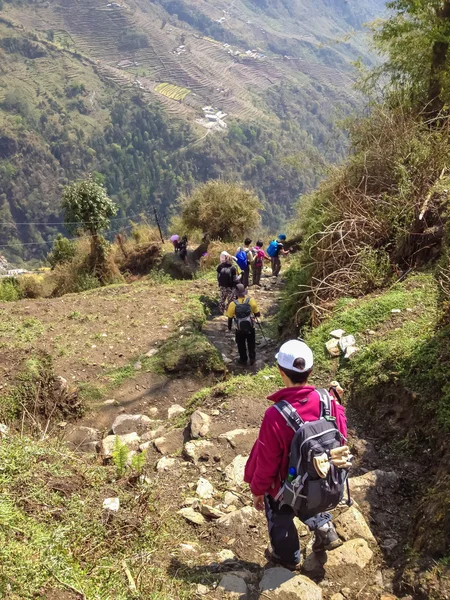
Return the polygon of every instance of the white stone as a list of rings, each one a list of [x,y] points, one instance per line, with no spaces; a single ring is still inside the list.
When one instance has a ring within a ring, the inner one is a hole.
[[[347,359],[350,359],[354,354],[358,352],[358,347],[354,346],[348,346],[345,351],[344,357]]]
[[[157,353],[158,350],[155,348],[154,348],[150,350],[145,354],[145,357],[149,358],[153,356]]]
[[[341,350],[344,354],[348,346],[356,346],[356,341],[353,335],[349,335],[341,338],[340,339],[338,343]]]
[[[362,571],[368,566],[373,557],[373,553],[364,539],[354,539],[344,543],[343,545],[326,554],[326,563],[320,554],[311,553],[305,560],[303,566],[303,571],[308,574],[321,573],[324,568],[328,579],[338,579],[342,585],[346,584],[352,586],[358,579],[355,574],[355,569]]]
[[[182,406],[178,404],[175,404],[168,408],[168,419],[171,419],[185,412],[185,410]]]
[[[178,461],[174,458],[170,458],[165,456],[159,460],[156,466],[156,470],[160,473],[166,472],[169,471],[175,467]],[[151,444],[151,442],[147,442],[147,444]]]
[[[258,511],[252,507],[246,506],[241,509],[235,511],[220,518],[217,523],[220,527],[227,528],[235,528],[240,530],[246,527],[250,524],[256,523],[258,519],[259,515]]]
[[[131,414],[119,414],[116,418],[112,426],[113,433],[117,435],[126,434],[134,432],[141,433],[148,431],[154,422],[148,417],[140,414],[135,415]]]
[[[178,429],[174,429],[163,436],[155,439],[153,442],[155,447],[161,454],[165,455],[169,455],[179,451],[182,447],[183,441],[183,432]]]
[[[226,593],[228,598],[235,598],[241,600],[247,599],[247,586],[244,580],[234,575],[226,574],[222,578],[219,584],[218,589]]]
[[[213,497],[215,492],[214,488],[208,480],[204,478],[200,478],[197,484],[196,495],[201,499],[209,499]]]
[[[396,314],[398,314],[402,312],[401,309],[393,309],[392,308],[391,313]]]
[[[233,492],[227,491],[224,495],[224,503],[229,506],[238,506],[242,505],[242,503],[239,497],[235,494]]]
[[[197,410],[192,414],[190,424],[191,430],[191,434],[193,438],[205,437],[209,432],[211,422],[211,418],[206,414],[200,411],[201,410]]]
[[[112,456],[116,440],[116,436],[120,440],[121,444],[125,444],[129,451],[138,451],[140,444],[140,439],[139,435],[135,432],[127,434],[121,435],[112,435],[108,436],[102,440],[101,444],[102,454],[105,458],[111,458]]]
[[[343,337],[345,333],[345,330],[341,329],[339,329],[331,331],[329,335],[334,338],[339,339]]]
[[[148,416],[152,418],[156,417],[158,414],[158,408],[154,407],[150,407],[152,408],[147,409]]]
[[[184,552],[192,553],[196,553],[197,551],[191,544],[187,544],[181,543],[179,547]]]
[[[260,590],[263,594],[265,599],[272,600],[322,600],[322,592],[321,588],[308,578],[302,575],[296,575],[284,568],[276,568],[267,570],[259,585]]]
[[[209,589],[208,587],[202,584],[198,584],[197,587],[196,591],[197,595],[202,596],[208,595],[210,590]]]
[[[210,505],[202,504],[200,506],[200,511],[202,515],[211,519],[217,519],[221,518],[226,515],[218,509]]]
[[[115,498],[106,498],[103,502],[103,509],[106,509],[111,511],[116,512],[119,510],[120,506],[120,502],[118,497],[113,497]]]
[[[201,459],[205,460],[209,460],[214,450],[214,446],[212,442],[204,440],[195,441],[187,442],[184,447],[184,451],[187,457],[191,459],[195,464]]]
[[[259,429],[253,428],[255,429],[238,429],[227,432],[218,436],[218,439],[224,439],[230,444],[232,448],[236,448],[237,442],[242,440],[244,441],[249,438],[253,441],[257,440],[258,434]]]
[[[182,516],[188,521],[197,525],[201,525],[206,523],[205,517],[201,514],[190,507],[185,507],[177,512]]]
[[[237,455],[233,460],[231,464],[226,467],[225,471],[225,475],[228,481],[232,482],[238,486],[244,486],[244,476],[245,466],[248,460],[248,456]]]
[[[225,549],[220,551],[217,555],[220,562],[231,561],[229,560],[234,560],[236,559],[235,555],[232,550],[227,549]]]

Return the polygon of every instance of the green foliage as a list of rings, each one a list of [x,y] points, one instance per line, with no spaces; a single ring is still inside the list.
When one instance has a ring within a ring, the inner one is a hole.
[[[229,241],[240,239],[248,232],[257,226],[260,218],[259,213],[261,205],[253,191],[234,183],[227,183],[220,181],[212,181],[200,185],[182,202],[182,219],[186,230],[200,228],[214,239],[220,239],[224,241]]]
[[[131,466],[134,471],[140,475],[143,471],[146,463],[147,457],[147,452],[145,449],[144,451],[134,455],[131,460]]]
[[[20,295],[18,286],[16,280],[11,278],[2,278],[0,281],[0,302],[16,301],[20,299]]]
[[[74,257],[76,253],[76,248],[72,241],[62,236],[62,234],[58,234],[54,241],[52,250],[47,256],[47,260],[53,270],[58,264],[62,264],[66,262],[70,262]]]
[[[122,35],[119,44],[119,50],[125,51],[129,51],[138,50],[142,48],[147,48],[149,44],[147,35],[142,33],[138,33],[133,31],[125,31]]]
[[[169,373],[194,371],[205,374],[214,373],[223,373],[225,369],[222,357],[218,350],[214,347],[202,333],[194,332],[188,335],[178,334],[173,336],[163,343],[154,358],[156,367]]]
[[[77,231],[80,229],[89,232],[93,237],[108,227],[110,222],[110,218],[116,215],[118,209],[115,203],[110,200],[103,186],[95,182],[90,175],[86,180],[80,181],[65,187],[61,204],[64,212],[65,222],[66,226],[69,231]]]
[[[126,444],[122,443],[119,437],[120,436],[116,436],[114,444],[114,448],[112,453],[113,461],[114,465],[115,465],[118,477],[122,477],[127,467],[129,454],[129,450]]]

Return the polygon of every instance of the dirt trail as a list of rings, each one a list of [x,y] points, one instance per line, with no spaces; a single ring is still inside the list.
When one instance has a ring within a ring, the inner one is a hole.
[[[355,502],[351,508],[343,504],[334,511],[337,530],[345,545],[323,556],[311,553],[312,534],[298,521],[303,561],[302,575],[294,575],[266,561],[267,534],[265,518],[251,507],[251,495],[243,481],[243,467],[256,437],[267,402],[264,396],[275,388],[274,375],[260,375],[253,389],[240,379],[229,379],[205,394],[195,406],[189,406],[189,400],[198,389],[212,382],[188,376],[173,379],[148,373],[138,374],[119,388],[114,396],[115,403],[104,407],[86,417],[82,424],[100,429],[104,436],[117,416],[145,414],[152,408],[152,421],[138,432],[131,419],[126,433],[136,432],[140,438],[137,443],[146,449],[154,493],[154,506],[163,520],[168,513],[177,517],[177,529],[155,560],[165,566],[168,576],[198,583],[196,597],[217,598],[263,599],[394,600],[403,562],[403,541],[409,517],[409,488],[406,480],[397,474],[393,460],[375,443],[356,434],[357,422],[351,417],[350,444],[356,459],[350,486]],[[273,364],[276,345],[271,339],[266,345],[258,332],[258,360],[253,370],[244,370],[234,364],[236,349],[234,339],[226,333],[226,319],[214,313],[204,326],[204,333],[229,362],[227,366],[235,374],[250,373],[254,378],[265,364]],[[276,311],[281,281],[265,278],[260,289],[250,288],[250,293],[258,302],[264,317]],[[171,405],[181,405],[176,416],[171,416]],[[237,596],[227,595],[234,590]]]

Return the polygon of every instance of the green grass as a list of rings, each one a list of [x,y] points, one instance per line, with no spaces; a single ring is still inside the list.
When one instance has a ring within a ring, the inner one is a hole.
[[[0,347],[8,347],[23,348],[27,347],[36,339],[41,336],[44,331],[44,326],[40,320],[30,317],[21,319],[13,316],[5,310],[0,310]]]

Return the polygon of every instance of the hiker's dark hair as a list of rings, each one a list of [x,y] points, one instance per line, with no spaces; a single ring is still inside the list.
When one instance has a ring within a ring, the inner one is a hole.
[[[250,238],[246,238],[244,241],[244,244],[247,245],[251,244],[252,240]]]
[[[307,371],[303,373],[299,373],[295,371],[288,369],[278,365],[279,369],[289,378],[292,383],[300,385],[306,383],[312,371],[312,368]],[[293,366],[296,368],[303,368],[305,364],[303,358],[297,358],[294,362]]]
[[[256,242],[256,246],[260,247],[260,248],[264,246],[264,242],[260,240],[259,240]]]

